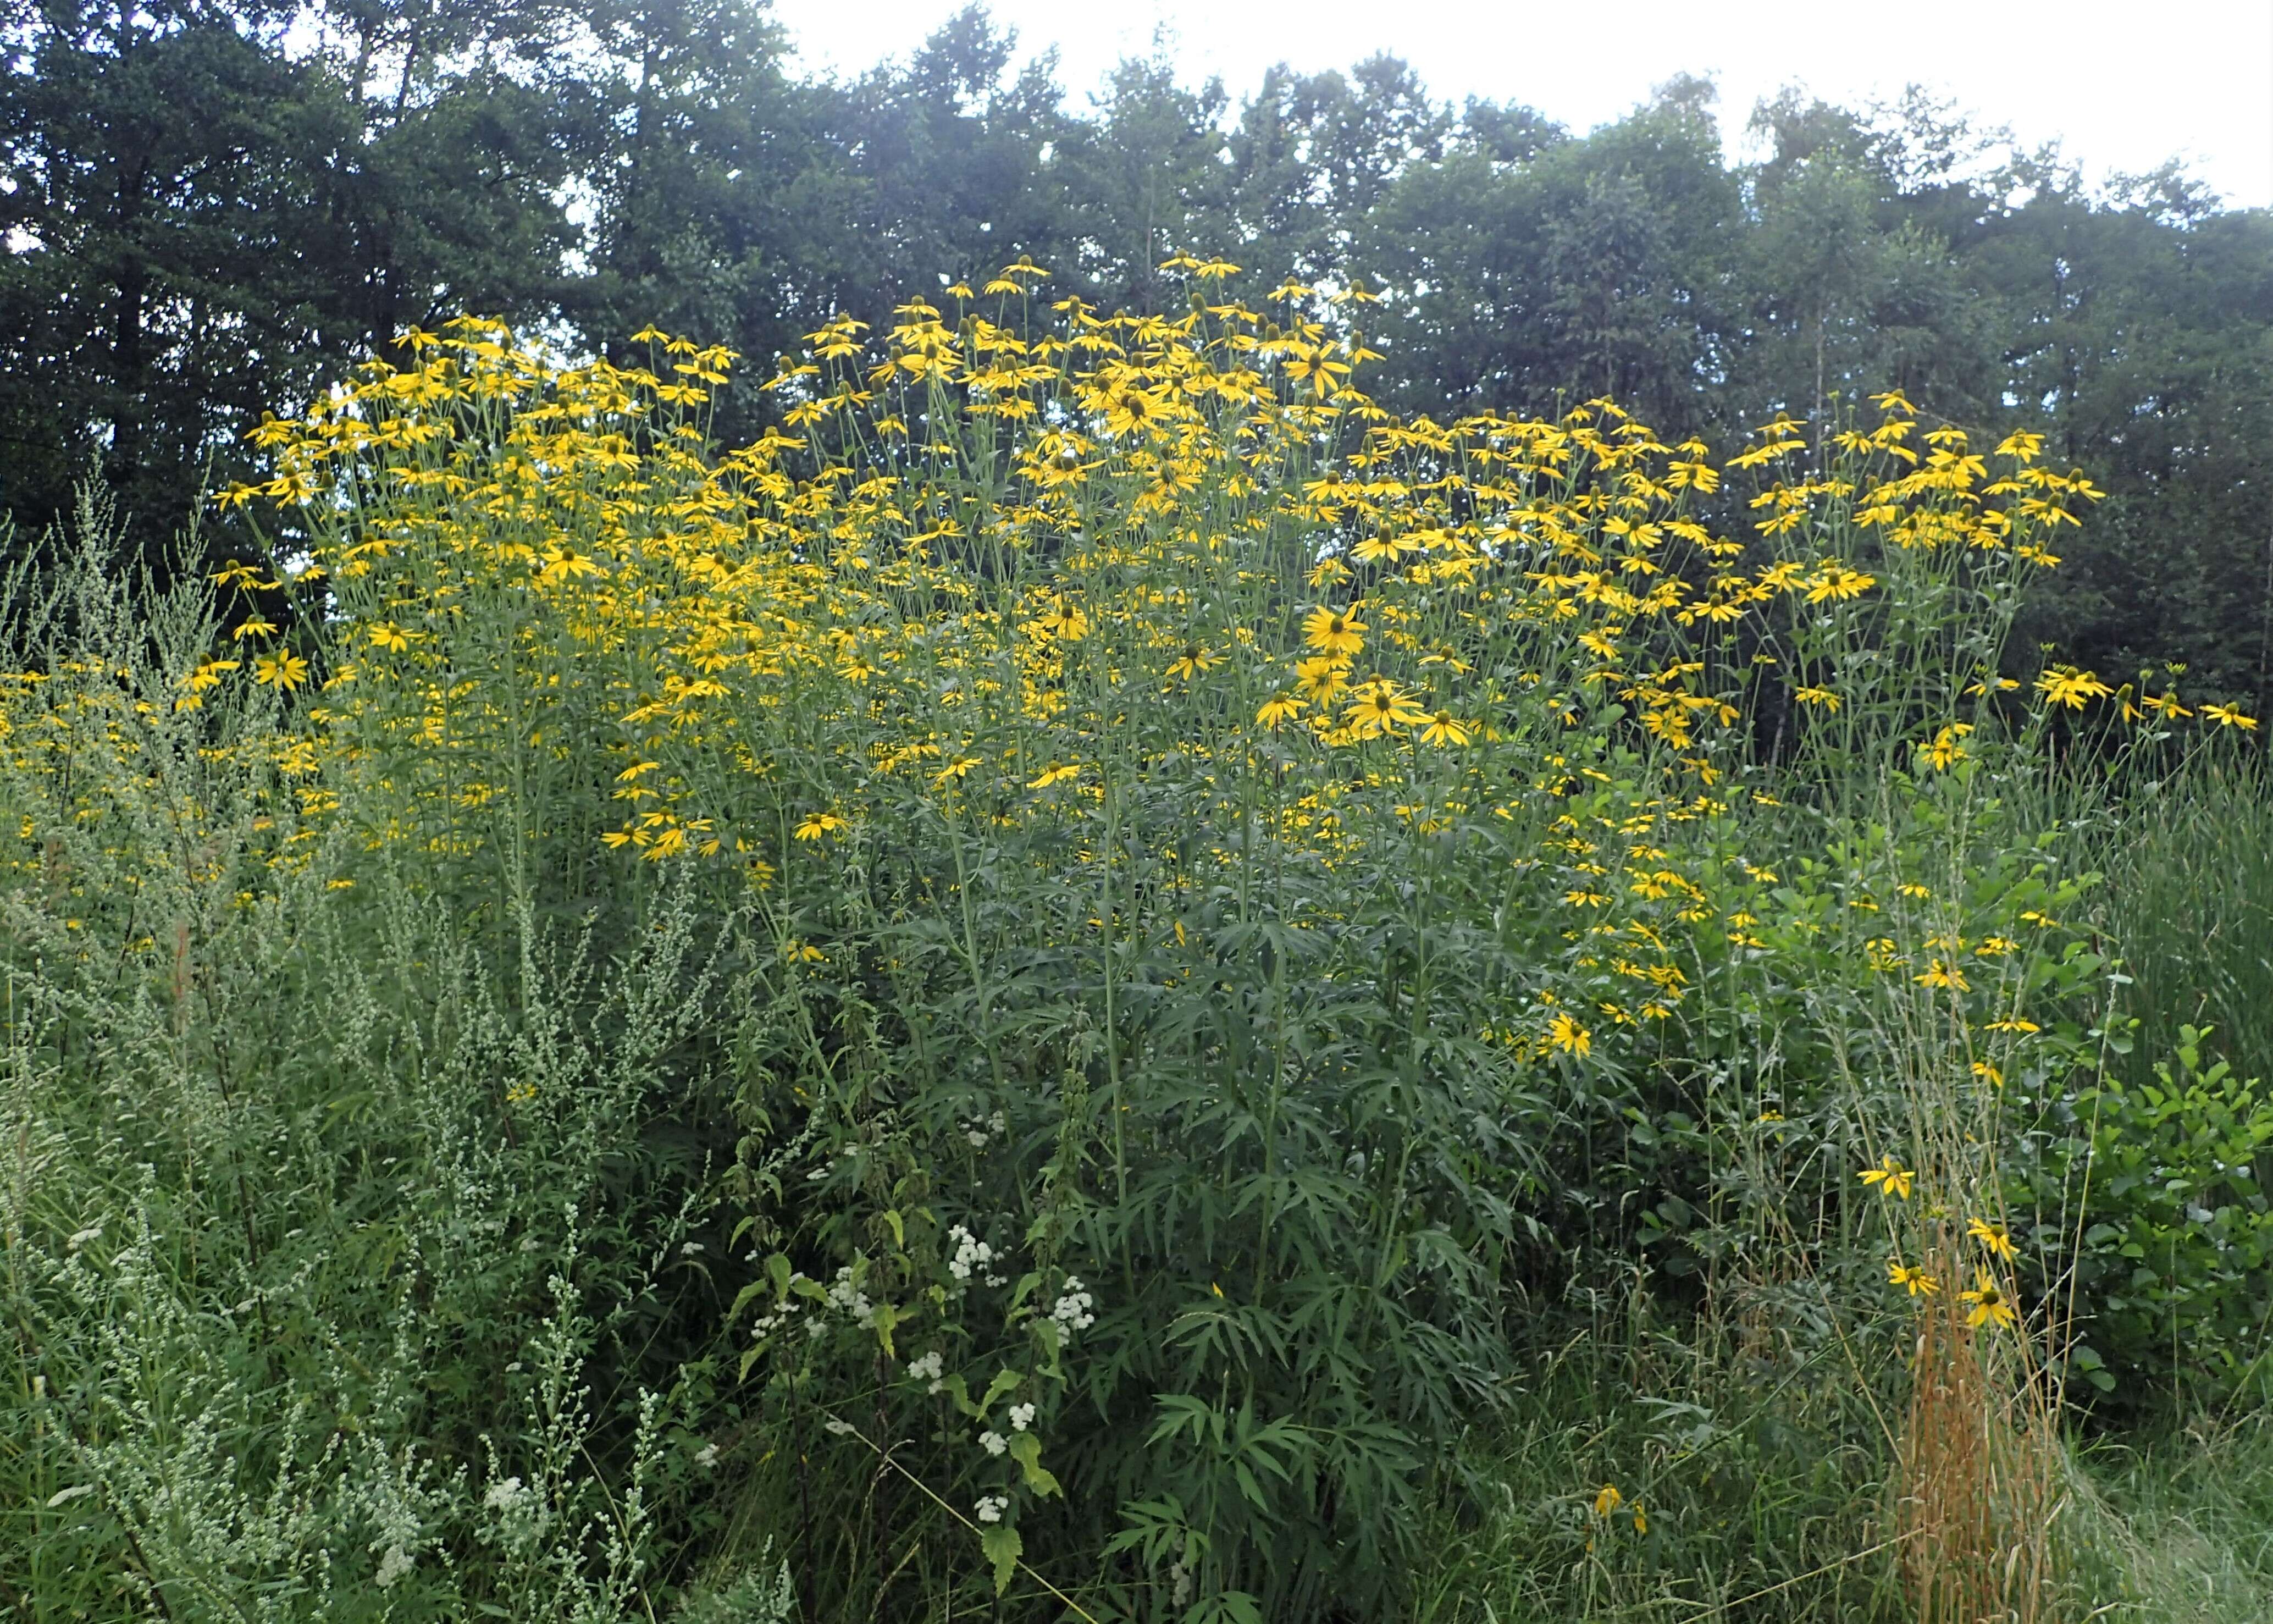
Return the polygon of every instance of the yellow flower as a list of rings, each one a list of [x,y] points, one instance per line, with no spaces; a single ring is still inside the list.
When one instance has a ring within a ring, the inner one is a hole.
[[[1807,686],[1795,690],[1793,695],[1796,702],[1811,706],[1820,706],[1834,715],[1842,703],[1840,696],[1828,688],[1819,686]]]
[[[2017,1250],[2006,1229],[2000,1225],[1992,1225],[1977,1217],[1969,1221],[1968,1237],[1978,1239],[1992,1254],[2007,1261],[2012,1261],[2017,1258]]]
[[[1591,1048],[1591,1034],[1567,1012],[1558,1012],[1550,1024],[1548,1037],[1550,1046],[1577,1058],[1584,1058],[1589,1054]]]
[[[1369,537],[1357,544],[1352,550],[1352,556],[1363,564],[1391,560],[1422,550],[1421,545],[1409,535],[1399,535],[1395,537]]]
[[[1992,1322],[2008,1330],[2015,1325],[2015,1313],[2010,1300],[1986,1269],[1977,1270],[1976,1288],[1961,1293],[1961,1300],[1969,1308],[1966,1321],[1970,1327],[1978,1328]]]
[[[934,787],[947,787],[964,778],[980,763],[979,758],[971,756],[957,756],[931,778]]]
[[[1080,764],[1054,765],[1046,769],[1035,778],[1028,781],[1026,787],[1034,790],[1046,789],[1057,784],[1079,778],[1082,770]]]
[[[1349,672],[1346,663],[1338,658],[1321,657],[1300,661],[1296,666],[1297,690],[1306,701],[1321,705],[1330,705],[1349,688]]]
[[[1471,736],[1471,725],[1454,718],[1447,711],[1439,710],[1429,714],[1421,733],[1422,742],[1434,746],[1462,746],[1467,743]]]
[[[2093,673],[2069,667],[2054,667],[2040,674],[2037,680],[2037,687],[2048,703],[2081,710],[2090,699],[2108,696],[2113,690]]]
[[[1311,648],[1333,658],[1345,660],[1353,658],[1362,650],[1367,623],[1357,620],[1354,612],[1322,607],[1313,610],[1306,618],[1303,628],[1306,643]]]
[[[1202,644],[1188,644],[1182,656],[1169,665],[1167,673],[1170,677],[1189,680],[1221,663],[1219,658]]]
[[[1969,984],[1961,969],[1939,959],[1930,959],[1926,971],[1912,979],[1918,984],[1931,988],[1946,988],[1958,991],[1968,990]]]
[[[1932,1297],[1939,1293],[1939,1283],[1922,1268],[1907,1267],[1896,1260],[1889,1260],[1889,1283],[1904,1288],[1911,1297]]]
[[[306,660],[287,651],[259,657],[255,663],[254,673],[256,682],[265,686],[273,686],[288,691],[298,686],[306,679],[309,669]]]
[[[207,658],[188,675],[186,681],[189,691],[176,701],[176,710],[184,711],[194,710],[202,706],[204,695],[221,682],[226,673],[240,669],[240,662],[232,659]]]
[[[1352,704],[1345,713],[1345,719],[1362,738],[1377,737],[1399,727],[1412,726],[1428,721],[1428,714],[1419,710],[1394,682],[1377,677],[1358,687]]]
[[[1942,727],[1933,741],[1923,749],[1927,764],[1936,771],[1946,771],[1965,757],[1966,751],[1959,741],[1972,731],[1970,725],[1954,724]]]
[[[1860,595],[1876,584],[1875,577],[1834,564],[1826,566],[1822,573],[1808,584],[1807,601],[1812,604],[1830,600],[1842,601]]]
[[[593,559],[563,545],[553,545],[544,551],[544,567],[538,574],[539,582],[545,584],[557,584],[583,576],[597,576],[604,573],[601,566]]]
[[[1287,721],[1298,717],[1305,703],[1302,698],[1281,694],[1266,702],[1257,711],[1257,720],[1259,725],[1274,730]]]
[[[849,828],[847,821],[833,813],[824,812],[807,816],[794,831],[794,838],[802,841],[819,841],[826,836]]]
[[[1606,1517],[1624,1504],[1624,1496],[1614,1484],[1606,1483],[1594,1498],[1593,1507],[1594,1515],[1599,1517]]]
[[[2202,707],[2202,715],[2223,726],[2235,727],[2245,731],[2253,730],[2258,726],[2257,720],[2240,712],[2236,706],[2229,704],[2207,704]]]
[[[1906,1200],[1911,1196],[1916,1170],[1905,1169],[1890,1153],[1884,1157],[1879,1167],[1861,1171],[1859,1177],[1868,1186],[1878,1188],[1883,1192]]]

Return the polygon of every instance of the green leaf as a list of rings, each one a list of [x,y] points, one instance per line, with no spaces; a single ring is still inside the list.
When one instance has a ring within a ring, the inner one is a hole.
[[[769,1282],[762,1281],[754,1281],[745,1285],[737,1295],[730,1309],[727,1320],[729,1324],[739,1319],[742,1311],[751,1301],[765,1290]]]
[[[973,1414],[984,1416],[997,1400],[1016,1389],[1021,1379],[1018,1373],[1007,1368],[1000,1371],[990,1385]]]
[[[994,1567],[995,1593],[999,1598],[1005,1592],[1023,1550],[1022,1540],[1016,1528],[1007,1524],[997,1524],[983,1530],[980,1538],[982,1552]]]
[[[1009,1440],[1009,1452],[1020,1466],[1024,1482],[1038,1493],[1046,1497],[1061,1492],[1058,1480],[1039,1464],[1039,1441],[1032,1432],[1013,1432]]]

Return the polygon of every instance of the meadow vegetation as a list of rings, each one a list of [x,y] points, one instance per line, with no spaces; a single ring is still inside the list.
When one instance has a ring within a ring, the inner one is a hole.
[[[737,357],[649,329],[606,361],[463,319],[255,434],[271,472],[222,499],[267,560],[152,582],[126,567],[99,498],[8,589],[0,727],[0,1221],[10,1368],[0,1389],[0,1602],[26,1619],[1914,1619],[2266,1618],[2273,1582],[2273,1440],[2262,1425],[2273,1293],[2273,1106],[2256,1080],[2273,1004],[2273,836],[2248,716],[2157,671],[2100,676],[2013,646],[2015,618],[2100,492],[2025,429],[1989,446],[1895,393],[1724,447],[1665,440],[1607,398],[1433,422],[1368,399],[1361,284],[1239,297],[1235,267],[1180,254],[1167,314],[1102,314],[1024,261],[866,329],[835,320],[763,384],[781,425],[743,445],[712,433]]]

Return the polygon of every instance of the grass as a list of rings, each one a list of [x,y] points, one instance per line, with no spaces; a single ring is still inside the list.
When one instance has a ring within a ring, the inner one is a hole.
[[[2119,929],[2123,958],[2134,981],[2125,1005],[2142,1022],[2131,1058],[2134,1076],[2149,1081],[2147,1063],[2175,1048],[2182,1023],[2215,1028],[2209,1048],[2229,1057],[2242,1076],[2273,1075],[2273,788],[2261,756],[2254,755],[2201,764],[2132,793],[2104,838],[2109,914]]]
[[[1694,1340],[1668,1336],[1660,1352],[1677,1367],[1637,1382],[1632,1345],[1587,1336],[1545,1361],[1512,1427],[1462,1440],[1459,1468],[1479,1484],[1476,1505],[1441,1523],[1424,1558],[1411,1617],[1416,1624],[1694,1620],[1721,1624],[1915,1619],[1889,1541],[1893,1521],[1891,1451],[1840,1370],[1782,1383],[1701,1357]],[[2273,1618],[2273,1423],[2252,1412],[2119,1435],[2079,1433],[2070,1440],[2056,1522],[2064,1576],[2052,1618],[2138,1620],[2143,1624],[2262,1624]],[[1591,1496],[1609,1481],[1632,1492],[1618,1512],[1595,1516]],[[1629,1507],[1647,1507],[1648,1535],[1634,1534]]]
[[[2157,1620],[2158,1624],[2261,1624],[2273,1618],[2273,1428],[2262,1411],[2239,1416],[2203,1416],[2194,1424],[2125,1439],[2097,1439],[2079,1449],[2079,1568],[2110,1599],[2111,1616]]]
[[[1585,1329],[1536,1357],[1511,1425],[1464,1439],[1460,1467],[1474,1495],[1433,1538],[1410,1616],[1422,1624],[1498,1624],[1566,1620],[1878,1620],[1908,1616],[1890,1546],[1892,1444],[1867,1395],[1892,1373],[1883,1367],[1858,1375],[1834,1336],[1812,1348],[1789,1335],[1738,1337],[1694,1325],[1643,1330],[1631,1322]],[[1649,1319],[1647,1297],[1635,1298],[1633,1315]]]

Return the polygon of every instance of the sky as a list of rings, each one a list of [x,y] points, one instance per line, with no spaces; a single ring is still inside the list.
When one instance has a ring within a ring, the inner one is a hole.
[[[2232,207],[2273,207],[2273,0],[2071,0],[2026,5],[1992,0],[1942,7],[1727,0],[1452,3],[1448,0],[1305,0],[1300,6],[1239,0],[991,0],[994,17],[1017,32],[1020,60],[1054,46],[1070,106],[1081,110],[1121,56],[1148,54],[1158,35],[1189,83],[1219,75],[1236,103],[1277,61],[1304,71],[1346,66],[1384,49],[1405,58],[1438,100],[1516,100],[1580,132],[1623,116],[1661,82],[1684,71],[1716,79],[1723,130],[1735,145],[1754,102],[1793,83],[1824,99],[1858,106],[1918,82],[1983,124],[2008,125],[2028,148],[2055,139],[2093,184],[2181,157]],[[807,71],[851,74],[909,51],[957,8],[959,0],[776,0],[775,11]]]

